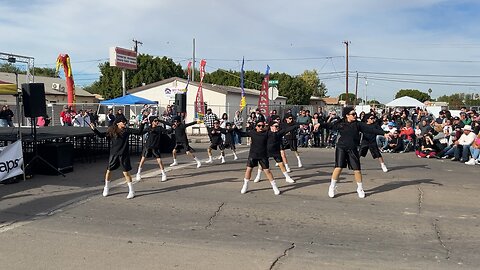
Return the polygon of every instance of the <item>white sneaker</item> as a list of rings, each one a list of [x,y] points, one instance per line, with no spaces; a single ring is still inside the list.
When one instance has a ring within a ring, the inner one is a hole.
[[[245,182],[245,180],[241,190],[241,194],[245,194],[247,192],[248,188],[248,182]]]
[[[388,172],[388,169],[384,163],[382,166],[381,164],[381,167],[383,171],[384,172],[386,172],[384,173]]]
[[[161,177],[161,182],[163,182],[167,181],[167,177],[166,174],[162,174]]]
[[[279,195],[280,193],[280,191],[276,185],[274,186],[272,186],[272,188],[274,192],[275,195]]]
[[[294,181],[289,175],[287,178],[286,176],[286,180],[285,178],[286,182],[291,183],[295,183],[295,179]]]
[[[333,186],[331,185],[329,186],[328,195],[330,198],[334,198],[336,192],[337,186],[335,185]]]
[[[365,193],[363,189],[361,188],[357,188],[358,197],[361,198],[365,198]]]
[[[467,165],[476,165],[476,160],[472,158],[468,161],[464,163]]]
[[[105,197],[107,197],[109,194],[109,188],[108,187],[104,187],[102,195]]]
[[[213,162],[212,158],[210,158],[204,163],[212,163]]]
[[[134,198],[135,194],[136,193],[132,190],[130,191],[129,192],[126,198],[129,199],[130,199]]]
[[[219,160],[222,159],[223,156],[221,155],[216,158],[217,159]]]
[[[222,155],[221,160],[221,162],[222,164],[226,162],[224,157]]]
[[[286,164],[285,163],[285,168],[288,173],[292,172],[291,171],[290,167]]]
[[[200,168],[201,166],[201,162],[199,161],[197,161],[197,168]]]
[[[171,167],[179,165],[178,164],[176,161],[174,162],[173,163],[169,165]]]
[[[238,160],[238,156],[236,155],[234,155],[234,160]]]
[[[136,181],[140,181],[141,179],[141,175],[142,174],[138,173],[136,175]]]
[[[298,168],[302,168],[303,166],[301,161],[298,161]]]

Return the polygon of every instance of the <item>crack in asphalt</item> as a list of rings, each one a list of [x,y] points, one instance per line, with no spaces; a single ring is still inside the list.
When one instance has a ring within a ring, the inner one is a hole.
[[[209,223],[206,227],[205,225],[205,229],[207,229],[212,225],[213,221],[213,220],[218,214],[221,210],[222,208],[225,204],[223,201],[215,212],[210,218],[209,221]]]
[[[418,188],[419,193],[418,198],[418,214],[420,214],[422,210],[423,196],[424,193],[420,186]]]
[[[446,255],[445,259],[448,260],[450,259],[451,251],[445,244],[442,239],[441,234],[440,228],[439,228],[438,224],[439,220],[437,219],[436,218],[433,222],[433,226],[438,240],[441,245],[446,251]]]
[[[295,243],[291,243],[291,246],[284,250],[283,254],[282,254],[276,258],[272,264],[271,265],[269,269],[272,270],[275,266],[277,262],[279,262],[280,258],[281,260],[282,258],[287,256],[289,251],[296,247]]]

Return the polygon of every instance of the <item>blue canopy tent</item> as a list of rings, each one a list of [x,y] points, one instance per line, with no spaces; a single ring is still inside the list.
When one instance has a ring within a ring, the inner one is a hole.
[[[157,104],[158,102],[150,100],[133,95],[129,94],[131,95],[127,95],[108,100],[101,101],[100,104],[105,105],[126,105],[145,104]]]
[[[124,106],[124,111],[126,114],[125,106],[133,105],[134,107],[134,112],[136,116],[137,114],[137,106],[135,105],[154,104],[158,104],[158,102],[147,99],[130,94],[128,95],[127,95],[108,100],[101,101],[99,105],[113,106]],[[100,106],[99,106],[98,111],[100,111]]]

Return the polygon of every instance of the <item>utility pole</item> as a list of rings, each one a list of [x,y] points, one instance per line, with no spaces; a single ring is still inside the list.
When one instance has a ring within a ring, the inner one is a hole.
[[[356,85],[355,92],[355,96],[353,104],[355,107],[356,105],[358,90],[358,72],[356,72]]]
[[[192,72],[192,76],[191,80],[192,82],[194,81],[195,67],[195,38],[193,38],[193,50],[192,65],[193,63],[192,67],[193,65]]]
[[[133,39],[131,40],[135,43],[134,44],[133,50],[137,53],[138,53],[138,45],[143,45],[143,42],[139,41],[135,39]]]
[[[348,49],[350,42],[351,41],[345,41],[343,42],[346,46],[346,91],[345,106],[349,105],[348,104],[348,93],[349,95],[348,86],[349,68],[348,58],[349,59],[348,53]]]

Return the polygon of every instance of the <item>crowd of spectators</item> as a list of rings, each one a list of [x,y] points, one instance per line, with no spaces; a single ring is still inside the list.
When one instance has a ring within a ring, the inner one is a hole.
[[[391,152],[396,153],[413,151],[418,158],[428,158],[449,159],[453,161],[458,161],[470,165],[475,165],[480,163],[479,155],[480,153],[480,115],[474,110],[468,110],[463,106],[458,116],[452,116],[449,110],[441,110],[436,118],[426,110],[419,108],[413,110],[401,109],[392,109],[382,112],[381,117],[378,123],[385,132],[385,135],[377,137],[377,143],[382,152]],[[359,121],[365,121],[365,119],[359,119]]]

